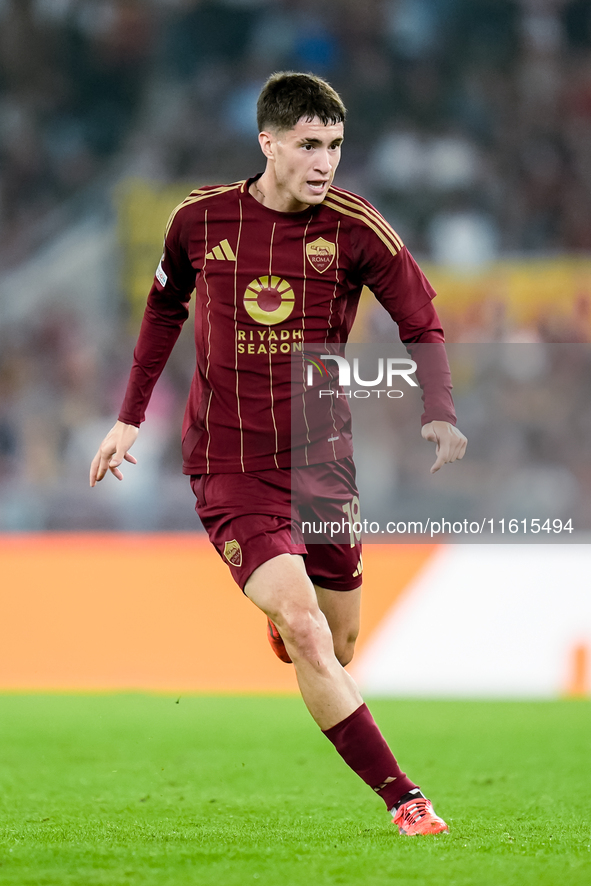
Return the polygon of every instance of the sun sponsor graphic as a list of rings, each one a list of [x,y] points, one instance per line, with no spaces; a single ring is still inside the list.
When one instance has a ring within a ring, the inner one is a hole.
[[[258,277],[249,283],[245,291],[243,299],[245,308],[250,317],[258,323],[266,325],[275,325],[288,319],[294,309],[295,295],[290,283],[286,280],[275,275]]]

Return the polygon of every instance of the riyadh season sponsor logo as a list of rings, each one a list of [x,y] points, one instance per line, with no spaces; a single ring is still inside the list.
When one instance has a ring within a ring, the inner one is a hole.
[[[329,384],[332,380],[336,379],[341,390],[330,387],[319,387],[319,398],[328,397],[366,399],[373,396],[380,398],[381,394],[391,399],[401,399],[404,395],[404,390],[394,386],[404,383],[412,388],[417,388],[418,384],[412,376],[416,372],[417,366],[416,362],[410,358],[378,357],[370,377],[361,377],[360,362],[358,357],[354,358],[351,365],[350,361],[343,356],[331,354],[313,355],[303,352],[306,366],[305,381],[308,388],[316,387],[319,379]],[[328,361],[332,361],[330,368],[326,365]],[[366,367],[364,374],[368,371]]]

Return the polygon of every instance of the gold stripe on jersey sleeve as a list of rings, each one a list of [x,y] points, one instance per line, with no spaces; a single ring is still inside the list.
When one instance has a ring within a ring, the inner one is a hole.
[[[326,205],[346,215],[365,221],[368,226],[373,229],[395,255],[405,246],[401,239],[382,216],[376,210],[372,210],[365,204],[361,202],[357,203],[347,200],[331,190],[323,202]],[[345,207],[357,210],[356,212],[348,211]]]
[[[328,193],[328,196],[341,203],[352,208],[357,208],[361,211],[366,213],[385,231],[383,232],[390,234],[401,250],[404,245],[400,237],[389,224],[386,220],[373,206],[369,205],[356,195],[349,193],[346,196],[335,188],[331,188]]]
[[[358,219],[365,222],[368,227],[373,230],[386,246],[392,255],[397,255],[400,251],[400,249],[392,243],[390,239],[365,215],[358,212],[353,212],[342,207],[326,198],[323,202],[324,205],[350,217]]]
[[[168,234],[171,226],[177,213],[186,206],[196,203],[213,196],[218,196],[241,187],[242,181],[234,184],[226,186],[222,186],[206,191],[193,191],[191,195],[174,208],[168,220],[165,231],[165,238]]]
[[[217,192],[229,188],[238,188],[244,185],[247,180],[238,180],[240,181],[231,182],[227,184],[204,186],[197,188],[190,192],[190,193],[186,199],[201,194],[207,194]]]

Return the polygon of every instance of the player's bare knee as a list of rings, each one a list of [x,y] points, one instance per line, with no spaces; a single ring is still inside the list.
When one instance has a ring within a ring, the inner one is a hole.
[[[335,655],[340,664],[344,667],[352,661],[354,655],[357,636],[357,632],[347,635],[346,637],[335,640],[334,649],[335,647]]]
[[[320,611],[306,610],[286,613],[278,627],[286,646],[294,660],[298,658],[320,665],[332,653],[332,640],[329,628],[324,617]]]
[[[325,643],[330,634],[327,624],[323,624],[324,619],[320,613],[304,611],[288,615],[284,623],[284,629],[287,636],[287,640],[302,649],[315,646],[324,640]]]

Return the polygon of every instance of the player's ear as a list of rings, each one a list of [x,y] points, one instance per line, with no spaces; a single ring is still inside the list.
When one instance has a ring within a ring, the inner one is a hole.
[[[267,159],[274,159],[274,147],[276,140],[275,135],[269,131],[261,131],[258,137],[260,146],[263,153]]]

